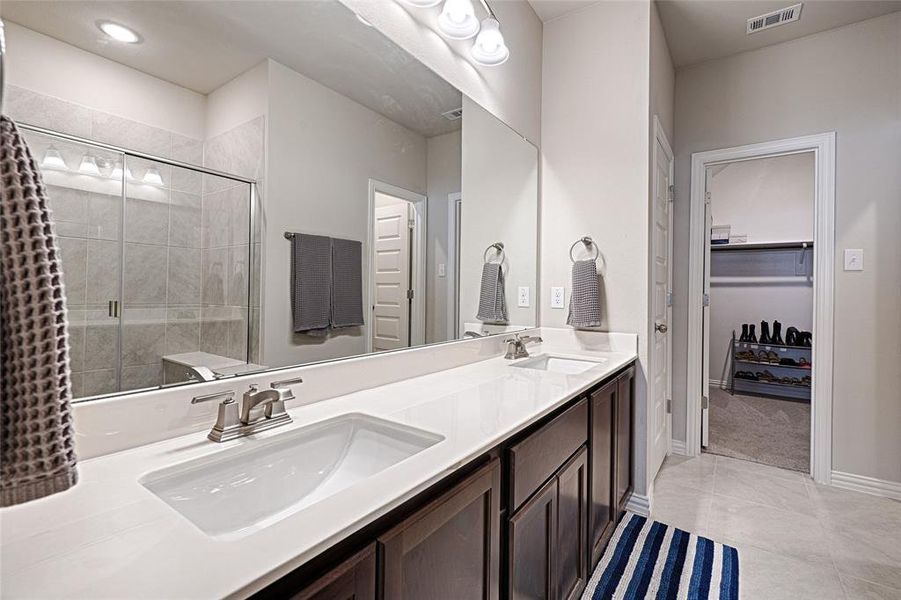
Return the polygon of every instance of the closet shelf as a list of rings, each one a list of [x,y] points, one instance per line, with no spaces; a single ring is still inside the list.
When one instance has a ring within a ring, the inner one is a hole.
[[[812,350],[812,347],[808,346],[796,346],[772,344],[762,344],[758,342],[743,342],[733,338],[733,344],[742,348],[773,349],[787,349],[808,350]]]
[[[725,244],[710,244],[710,251],[729,251],[752,250],[767,250],[796,249],[813,248],[814,241],[787,241],[785,242],[769,242],[747,243]]]
[[[742,378],[736,378],[734,382],[738,383],[740,382],[749,384],[760,385],[777,386],[798,389],[805,389],[809,390],[811,386],[806,384],[797,384],[758,380],[754,380]]]
[[[775,363],[755,361],[748,360],[742,359],[735,359],[736,362],[758,365],[776,368],[790,369],[801,370],[811,372],[813,368],[807,367],[803,367],[796,365],[784,365]]]

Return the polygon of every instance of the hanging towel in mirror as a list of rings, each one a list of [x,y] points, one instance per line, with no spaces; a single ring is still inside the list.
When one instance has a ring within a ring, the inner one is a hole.
[[[292,244],[291,255],[291,302],[294,332],[317,336],[327,336],[330,321],[332,264],[331,241],[329,237],[297,233],[291,239]]]
[[[483,265],[479,304],[477,318],[483,322],[498,323],[507,323],[508,319],[505,295],[504,275],[501,263],[488,262]]]
[[[581,260],[573,262],[572,269],[572,284],[567,324],[576,327],[597,327],[601,325],[601,317],[600,294],[596,262],[592,260]]]
[[[360,241],[332,238],[332,280],[331,317],[330,323],[333,328],[363,326],[362,276],[362,245]]]
[[[72,395],[66,301],[59,249],[51,219],[46,190],[33,157],[14,123],[5,116],[0,118],[0,262],[3,270],[0,279],[0,424],[0,506],[19,504],[66,490],[77,483],[74,429],[70,403]]]

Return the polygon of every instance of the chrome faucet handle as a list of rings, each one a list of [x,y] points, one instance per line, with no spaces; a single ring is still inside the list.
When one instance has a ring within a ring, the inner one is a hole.
[[[223,400],[223,404],[235,402],[234,397],[235,392],[232,390],[227,390],[229,391],[216,392],[204,395],[192,397],[191,404],[196,404],[216,400]]]
[[[280,401],[283,402],[294,400],[296,397],[293,392],[291,385],[303,383],[302,377],[298,377],[290,379],[272,382],[270,385],[271,388],[278,391],[280,397]],[[270,409],[267,406],[267,416],[269,416]]]
[[[217,392],[200,396],[194,397],[191,402],[193,404],[216,400],[222,400],[218,407],[217,419],[213,427],[207,437],[211,440],[217,442],[222,442],[239,436],[237,434],[240,429],[241,425],[238,405],[234,397],[234,391],[230,390],[229,391]]]

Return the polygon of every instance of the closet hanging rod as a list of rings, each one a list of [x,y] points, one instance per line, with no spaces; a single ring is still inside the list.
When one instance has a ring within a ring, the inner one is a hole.
[[[779,250],[802,249],[813,248],[814,241],[791,241],[787,242],[767,242],[747,243],[725,244],[710,244],[711,251],[730,251],[753,250]]]

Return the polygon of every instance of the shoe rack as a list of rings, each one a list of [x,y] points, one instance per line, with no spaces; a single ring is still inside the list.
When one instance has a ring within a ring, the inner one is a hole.
[[[748,393],[810,402],[811,395],[812,348],[808,346],[795,346],[766,344],[739,341],[733,330],[732,339],[730,394]],[[779,364],[788,362],[793,364]]]

